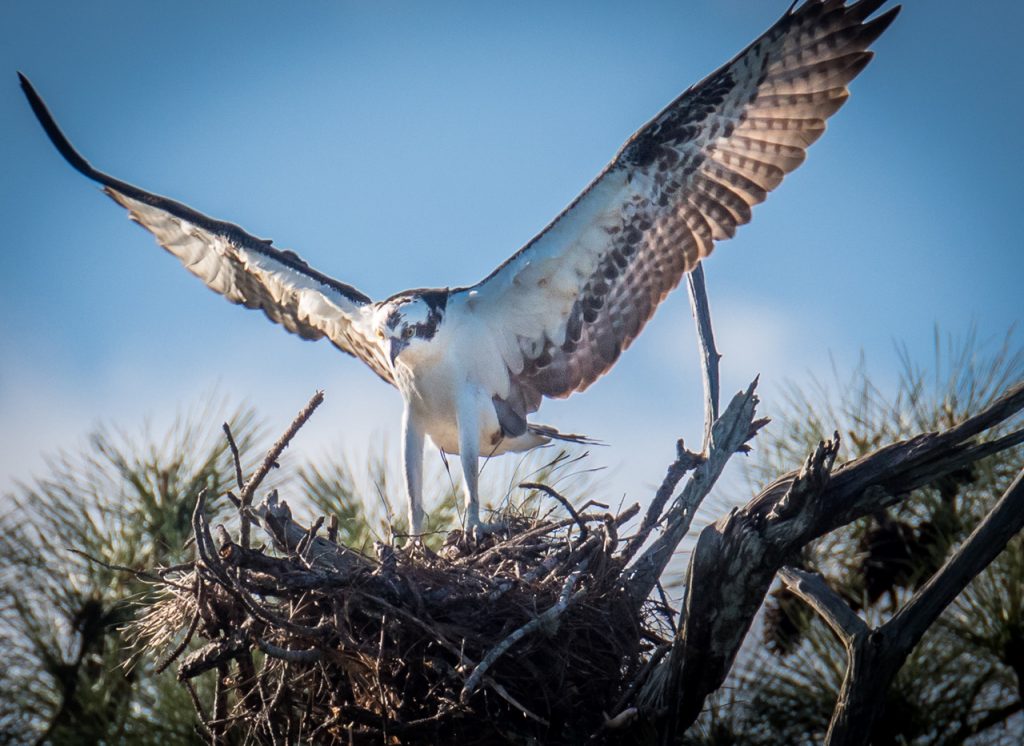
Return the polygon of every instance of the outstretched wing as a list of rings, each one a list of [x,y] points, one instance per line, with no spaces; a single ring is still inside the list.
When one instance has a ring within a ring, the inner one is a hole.
[[[806,149],[825,131],[825,120],[839,109],[848,96],[847,85],[873,57],[866,48],[886,29],[899,11],[898,6],[872,20],[867,20],[885,1],[808,0],[799,9],[792,8],[769,30],[726,65],[680,96],[633,136],[595,181],[532,241],[476,286],[465,288],[467,306],[486,323],[507,364],[514,385],[510,404],[522,414],[536,409],[542,395],[560,398],[587,387],[610,367],[648,321],[657,306],[689,270],[751,218],[751,209],[803,161]]]
[[[186,269],[198,277],[210,288],[234,303],[263,310],[267,317],[304,338],[313,340],[326,337],[338,348],[361,359],[388,383],[394,384],[389,365],[367,322],[373,305],[370,299],[351,286],[337,281],[313,269],[293,252],[274,248],[270,242],[252,236],[236,225],[213,219],[175,201],[140,189],[94,169],[71,145],[28,80],[19,73],[22,87],[36,116],[56,148],[76,170],[103,185],[106,193],[129,211],[130,217],[153,234],[161,246],[180,260]]]

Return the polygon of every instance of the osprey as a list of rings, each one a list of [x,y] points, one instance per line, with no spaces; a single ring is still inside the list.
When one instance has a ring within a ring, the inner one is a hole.
[[[679,96],[630,138],[598,177],[533,239],[480,282],[470,287],[406,290],[376,303],[353,287],[313,269],[295,254],[172,200],[138,188],[96,170],[74,150],[27,79],[18,74],[31,107],[56,148],[75,169],[97,182],[195,276],[234,303],[261,310],[272,320],[306,339],[328,338],[339,349],[360,359],[403,395],[403,463],[412,535],[422,531],[422,462],[425,437],[446,453],[459,454],[464,474],[467,530],[488,530],[479,518],[478,457],[530,449],[554,438],[583,440],[528,421],[545,396],[559,398],[584,390],[613,365],[685,274],[751,218],[751,209],[804,160],[806,149],[824,132],[826,120],[848,99],[847,85],[873,57],[867,49],[899,13],[898,6],[870,20],[885,0],[808,0],[798,8],[791,6],[781,19],[731,61]]]

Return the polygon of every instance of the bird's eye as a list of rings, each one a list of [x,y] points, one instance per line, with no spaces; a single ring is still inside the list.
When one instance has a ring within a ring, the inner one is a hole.
[[[403,332],[403,339],[409,339],[413,336],[414,332],[414,327],[406,327]]]
[[[383,340],[385,339],[385,335],[383,330],[381,329],[377,329],[376,334],[376,335],[379,340]]]

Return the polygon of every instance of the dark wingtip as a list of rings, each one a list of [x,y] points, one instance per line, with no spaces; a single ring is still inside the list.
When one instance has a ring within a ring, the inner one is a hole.
[[[34,114],[55,147],[71,166],[88,177],[102,181],[101,175],[76,151],[58,126],[42,99],[26,76],[18,70],[18,75],[22,89]]]

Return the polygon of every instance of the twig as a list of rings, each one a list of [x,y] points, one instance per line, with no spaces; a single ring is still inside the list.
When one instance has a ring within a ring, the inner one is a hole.
[[[261,651],[270,656],[291,663],[307,664],[316,662],[322,658],[322,651],[318,649],[297,650],[287,649],[266,641],[261,638],[256,638],[257,645]]]
[[[689,299],[696,326],[698,346],[702,362],[701,366],[705,405],[704,434],[701,453],[707,454],[711,445],[713,423],[719,418],[719,361],[721,356],[716,350],[702,264],[698,263],[687,275]]]
[[[703,458],[687,450],[682,439],[678,439],[676,446],[676,458],[669,468],[653,499],[637,532],[627,543],[621,553],[621,560],[623,564],[628,563],[645,542],[651,532],[660,520],[662,511],[665,505],[671,497],[678,483],[687,472],[697,467]]]
[[[217,666],[217,677],[214,696],[213,718],[209,723],[214,742],[219,742],[224,732],[224,727],[228,709],[227,694],[229,671],[226,662]]]
[[[167,657],[156,665],[154,672],[159,675],[185,651],[191,640],[197,628],[200,616],[198,605],[196,610],[187,629],[184,637],[181,641]]]
[[[676,612],[672,607],[660,579],[656,586],[662,605],[665,611],[665,615],[670,625],[674,626],[675,622],[675,616]]]
[[[557,602],[549,609],[515,630],[490,651],[473,670],[464,685],[460,697],[461,703],[466,704],[478,688],[485,674],[510,647],[540,627],[556,628],[560,617],[572,602],[578,598],[579,594],[573,595],[573,589],[585,567],[580,567],[571,574],[565,582]]]
[[[231,431],[229,424],[226,422],[221,426],[224,432],[232,455],[235,472],[237,486],[239,490],[243,490],[245,485],[240,458],[240,453]]]
[[[190,680],[184,680],[182,683],[189,695],[196,713],[198,720],[198,725],[201,729],[203,737],[209,741],[213,742],[213,735],[209,730],[206,724],[210,719],[204,708]]]
[[[78,555],[91,562],[107,569],[119,572],[129,573],[133,575],[141,581],[171,586],[179,590],[187,592],[192,590],[152,572],[139,570],[126,566],[108,563],[72,547],[64,547],[70,553]]]
[[[319,530],[324,524],[325,519],[322,515],[318,516],[296,548],[296,554],[301,557],[304,557],[306,551],[311,545]]]
[[[585,540],[588,535],[588,529],[586,525],[579,514],[572,505],[569,500],[552,488],[542,483],[529,482],[519,483],[518,487],[522,489],[541,491],[559,502],[569,513],[580,529],[580,539]]]
[[[268,452],[261,464],[241,489],[239,496],[241,518],[240,533],[240,544],[247,549],[250,545],[250,525],[251,519],[248,512],[251,506],[254,493],[272,468],[276,466],[279,458],[284,450],[298,431],[311,416],[324,399],[324,392],[318,390],[296,417],[284,433]]]

